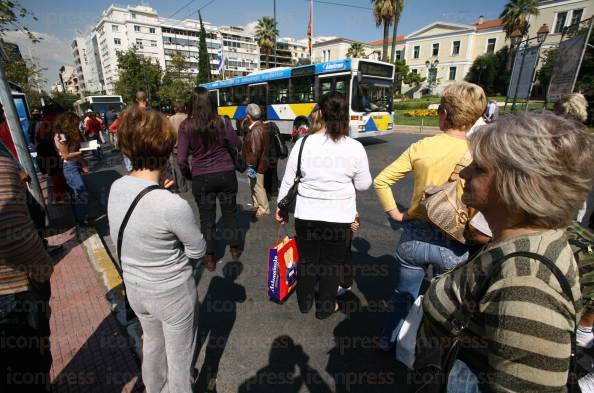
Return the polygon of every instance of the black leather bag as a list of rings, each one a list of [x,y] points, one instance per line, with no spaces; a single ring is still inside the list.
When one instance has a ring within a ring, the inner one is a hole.
[[[282,200],[277,203],[277,206],[280,210],[283,215],[287,217],[289,213],[295,202],[298,192],[298,186],[302,176],[301,169],[301,160],[303,148],[306,141],[309,135],[306,135],[304,138],[299,150],[297,169],[293,184],[289,190],[287,194]]]
[[[230,142],[226,137],[224,140],[224,146],[229,153],[233,162],[235,170],[239,171],[241,173],[245,172],[247,168],[247,164],[245,159],[237,148],[233,145]]]

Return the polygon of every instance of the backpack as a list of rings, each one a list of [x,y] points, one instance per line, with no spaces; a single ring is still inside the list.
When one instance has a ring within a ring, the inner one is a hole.
[[[269,130],[270,143],[269,152],[269,158],[278,160],[279,159],[286,159],[288,156],[288,149],[284,140],[283,139],[279,129],[274,122],[267,122]]]

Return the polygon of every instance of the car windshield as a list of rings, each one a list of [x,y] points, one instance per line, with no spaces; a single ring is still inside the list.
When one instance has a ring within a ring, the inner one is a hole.
[[[390,88],[384,86],[380,86],[372,84],[359,84],[359,90],[357,96],[357,101],[354,109],[363,112],[387,112],[391,111],[392,103],[392,92]]]

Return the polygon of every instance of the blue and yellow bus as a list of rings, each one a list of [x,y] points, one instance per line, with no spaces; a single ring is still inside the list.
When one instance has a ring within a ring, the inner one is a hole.
[[[393,96],[394,65],[377,61],[358,59],[346,59],[289,68],[278,68],[261,71],[245,76],[203,84],[217,100],[220,114],[239,121],[245,117],[247,104],[254,103],[265,106],[268,120],[275,121],[282,134],[290,134],[294,130],[308,125],[308,117],[321,96],[326,93],[336,91],[345,95],[349,101],[350,113],[350,136],[354,138],[383,135],[394,131]]]

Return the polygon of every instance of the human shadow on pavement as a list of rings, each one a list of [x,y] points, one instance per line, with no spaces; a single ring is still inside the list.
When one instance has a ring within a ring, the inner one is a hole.
[[[319,372],[311,367],[308,363],[310,358],[303,350],[301,346],[295,344],[291,337],[285,335],[277,337],[273,342],[269,356],[269,364],[263,368],[257,371],[256,375],[243,382],[238,389],[238,393],[295,393],[299,392],[304,384],[310,393],[331,393],[332,391],[323,379]],[[294,372],[296,367],[299,369],[299,373]]]
[[[245,288],[235,282],[243,270],[243,264],[239,262],[228,262],[223,268],[223,277],[216,276],[211,279],[207,292],[199,311],[198,332],[198,341],[195,358],[199,354],[201,347],[206,344],[205,360],[200,372],[196,387],[199,392],[207,391],[212,392],[216,391],[216,380],[221,359],[237,317],[237,304],[245,302],[247,296]]]
[[[240,232],[240,241],[242,249],[245,249],[245,241],[247,234],[252,224],[258,221],[250,210],[244,210],[243,206],[237,203],[236,214],[238,225],[238,229]],[[229,245],[228,237],[226,234],[230,233],[224,225],[222,217],[219,217],[216,226],[216,239],[220,239],[216,242],[215,255],[215,260],[219,260],[224,257],[226,249]]]

